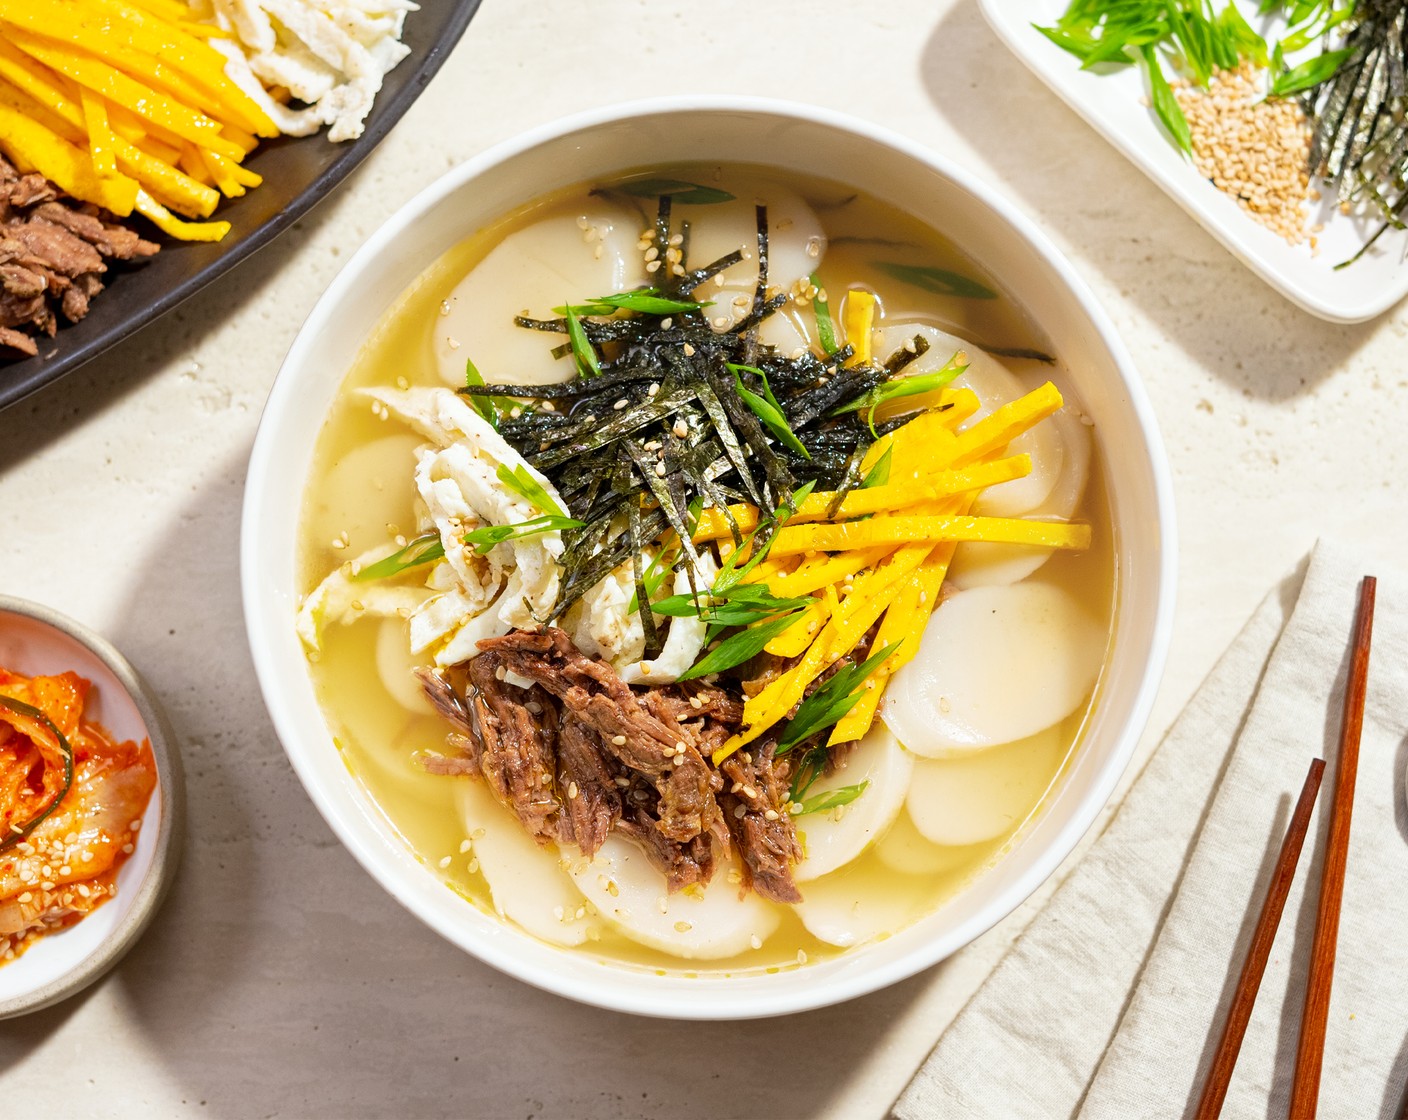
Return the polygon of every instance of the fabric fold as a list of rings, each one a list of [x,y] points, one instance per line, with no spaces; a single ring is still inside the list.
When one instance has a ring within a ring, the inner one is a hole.
[[[1320,802],[1328,807],[1334,786],[1333,761],[1360,572],[1351,556],[1322,543],[1302,580],[1292,577],[1263,602],[1171,728],[1104,832],[947,1031],[893,1110],[903,1120],[949,1117],[1081,1117],[1085,1120],[1190,1114],[1211,1050],[1207,1037],[1222,1020],[1295,793],[1313,756],[1330,761]],[[1408,812],[1403,803],[1403,758],[1408,751],[1408,581],[1382,571],[1351,852],[1322,1093],[1341,1116],[1397,1116],[1408,1015],[1392,1003],[1408,991],[1408,954],[1381,951],[1408,928]],[[1308,868],[1316,885],[1326,811],[1317,806],[1314,851],[1307,845],[1224,1111],[1225,1116],[1284,1115],[1316,895],[1305,893]]]

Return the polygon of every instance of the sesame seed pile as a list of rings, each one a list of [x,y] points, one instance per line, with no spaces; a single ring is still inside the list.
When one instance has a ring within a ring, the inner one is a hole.
[[[1314,230],[1307,230],[1307,204],[1311,197],[1308,165],[1311,142],[1310,124],[1299,102],[1292,98],[1265,99],[1262,72],[1246,59],[1237,69],[1214,72],[1206,90],[1186,82],[1174,84],[1174,92],[1190,127],[1195,166],[1221,190],[1235,198],[1252,217],[1294,246],[1308,240],[1315,247]]]

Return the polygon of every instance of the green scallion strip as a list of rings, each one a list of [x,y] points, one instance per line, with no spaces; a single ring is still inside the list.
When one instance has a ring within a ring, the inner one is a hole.
[[[590,298],[584,303],[570,306],[570,310],[577,315],[608,315],[619,309],[637,313],[664,316],[694,312],[713,304],[663,297],[658,288],[642,288],[610,295]],[[554,308],[554,314],[565,316],[569,310],[568,306]]]
[[[465,543],[474,545],[476,553],[482,555],[488,553],[495,546],[506,541],[529,538],[551,532],[584,527],[584,522],[568,517],[557,515],[545,515],[512,525],[484,526],[467,533],[463,538]]]
[[[530,469],[524,463],[510,469],[506,464],[500,464],[496,470],[496,477],[505,487],[544,513],[565,517],[566,512],[559,503],[555,501],[533,475]]]
[[[761,652],[768,643],[802,618],[802,612],[798,611],[780,616],[738,632],[723,641],[677,679],[682,681],[694,679],[731,668],[746,662]]]
[[[818,276],[814,271],[809,278],[810,284],[818,289],[818,295],[813,304],[817,325],[819,341],[826,354],[830,355],[838,348],[834,325],[830,312],[829,303],[823,296],[824,290]]]
[[[728,367],[735,377],[739,394],[762,423],[786,446],[807,460],[811,460],[811,454],[794,433],[788,423],[786,417],[771,390],[766,375],[762,370],[752,366],[728,363]],[[765,396],[761,398],[744,386],[740,374],[745,371],[753,374],[762,380]]]
[[[467,395],[471,405],[496,431],[499,426],[499,410],[494,398],[482,396]],[[466,388],[483,387],[486,383],[471,359],[466,359]]]
[[[852,803],[861,796],[868,787],[870,781],[866,780],[854,785],[843,787],[803,800],[791,815],[798,817],[834,809]]]
[[[892,446],[888,446],[860,484],[861,489],[883,486],[889,481],[892,462]]]
[[[908,265],[891,262],[871,262],[877,269],[895,279],[934,294],[971,299],[998,299],[998,293],[975,280],[954,271],[937,267]]]
[[[864,694],[864,682],[873,671],[899,648],[899,643],[881,649],[857,665],[848,665],[834,674],[820,687],[803,700],[796,713],[786,725],[776,753],[783,754],[816,733],[838,722],[858,704]]]
[[[587,338],[580,321],[571,306],[565,306],[565,316],[570,345],[580,375],[584,378],[598,376],[601,372],[600,361],[593,346]]]
[[[352,576],[354,581],[367,582],[397,576],[404,572],[440,559],[445,555],[442,541],[437,532],[432,531],[419,536],[394,553],[368,565]]]
[[[733,201],[736,196],[723,190],[686,181],[662,178],[648,178],[617,185],[612,189],[638,197],[652,198],[664,196],[685,204],[704,205]]]

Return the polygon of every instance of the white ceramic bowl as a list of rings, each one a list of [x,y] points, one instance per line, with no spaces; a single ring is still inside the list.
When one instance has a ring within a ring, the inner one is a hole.
[[[103,976],[131,948],[156,913],[177,869],[183,825],[184,788],[180,759],[171,730],[154,696],[123,656],[108,641],[50,608],[0,595],[0,666],[26,676],[73,671],[92,682],[84,717],[103,725],[118,741],[150,739],[159,779],[147,807],[134,851],[118,872],[116,896],[68,929],[41,938],[18,959],[0,967],[0,1020],[31,1012],[68,998]]]
[[[264,696],[290,759],[317,807],[358,860],[397,900],[451,941],[521,980],[584,1002],[640,1014],[706,1019],[743,1018],[791,1012],[836,1003],[908,977],[966,945],[1026,899],[1072,849],[1112,793],[1144,726],[1162,669],[1171,626],[1176,551],[1170,481],[1155,420],[1128,356],[1089,290],[1038,229],[993,190],[933,153],[872,125],[808,107],[751,99],[708,97],[649,101],[580,115],[507,142],[456,168],[409,203],[356,253],[314,309],[285,361],[266,407],[248,472],[240,548],[247,630]],[[371,325],[443,251],[533,197],[576,182],[650,164],[688,161],[762,164],[850,183],[917,215],[947,235],[1003,282],[1046,332],[1069,369],[1069,380],[1095,422],[1116,528],[1118,621],[1113,650],[1085,745],[1042,814],[1009,855],[945,907],[889,939],[790,972],[742,977],[663,975],[605,965],[588,952],[552,947],[474,908],[417,861],[346,767],[324,723],[292,623],[298,604],[294,551],[303,488],[318,430]]]

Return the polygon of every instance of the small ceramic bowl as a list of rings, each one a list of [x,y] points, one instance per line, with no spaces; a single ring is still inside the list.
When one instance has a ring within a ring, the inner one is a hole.
[[[358,251],[312,311],[279,373],[261,423],[248,472],[242,523],[241,564],[246,623],[257,674],[277,732],[311,799],[350,851],[395,898],[450,940],[513,976],[568,997],[621,1011],[678,1018],[735,1019],[792,1012],[839,1002],[910,976],[968,944],[1028,897],[1068,854],[1098,815],[1131,757],[1153,701],[1170,638],[1177,553],[1169,473],[1150,404],[1113,326],[1084,283],[1035,225],[991,188],[946,159],[880,127],[806,106],[757,99],[709,96],[642,101],[573,117],[507,142],[456,168],[411,201]],[[373,325],[443,252],[531,200],[570,185],[637,169],[690,162],[752,165],[849,183],[939,229],[1005,285],[1063,357],[1073,391],[1094,422],[1116,534],[1116,625],[1112,648],[1082,748],[1041,815],[1008,854],[947,905],[885,940],[775,975],[656,973],[613,966],[589,953],[548,945],[478,908],[446,886],[417,858],[345,764],[320,710],[293,622],[300,600],[295,551],[303,493],[316,439],[333,400]]]
[[[134,851],[118,872],[116,896],[68,929],[41,938],[19,958],[0,967],[0,1020],[35,1011],[74,995],[103,976],[131,948],[155,914],[177,869],[183,825],[184,787],[180,759],[171,729],[153,694],[122,655],[102,637],[48,607],[0,595],[0,666],[22,675],[53,674],[71,670],[92,682],[84,717],[102,724],[117,740],[150,740],[159,776]]]

